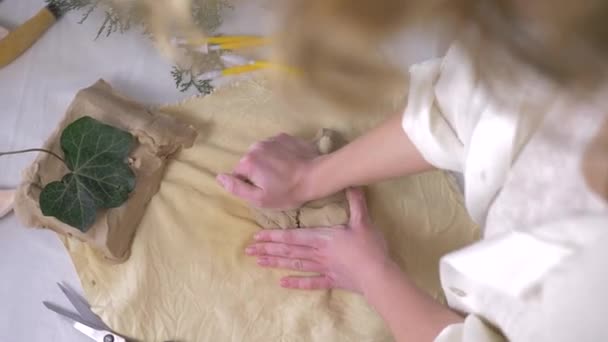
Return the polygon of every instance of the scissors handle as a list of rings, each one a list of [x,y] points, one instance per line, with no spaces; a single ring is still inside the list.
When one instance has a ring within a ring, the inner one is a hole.
[[[95,341],[100,342],[127,342],[125,338],[106,330],[99,330],[78,322],[74,322],[73,326],[77,330],[81,332],[89,337]]]
[[[119,336],[110,333],[106,335],[103,338],[102,342],[125,342],[127,341],[123,338]]]

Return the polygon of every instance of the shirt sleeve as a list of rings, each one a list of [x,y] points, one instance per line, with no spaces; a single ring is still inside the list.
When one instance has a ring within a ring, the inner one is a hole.
[[[505,338],[497,332],[489,325],[485,323],[476,315],[470,315],[465,318],[464,323],[454,324],[447,327],[436,337],[435,342],[506,342]]]
[[[608,243],[608,215],[589,215],[569,218],[545,224],[525,232],[513,231],[487,239],[443,257],[440,266],[441,283],[450,307],[458,311],[484,318],[482,323],[503,333],[509,340],[542,341],[608,340],[608,329],[601,320],[608,315],[608,297],[604,290],[608,285],[608,251],[605,247]],[[467,341],[465,331],[482,329],[476,324],[473,328],[465,324],[447,327],[438,337],[437,341]]]
[[[410,69],[410,77],[408,103],[403,116],[402,125],[409,137],[428,162],[439,168],[459,172],[463,172],[466,155],[467,146],[479,119],[480,107],[474,103],[479,99],[476,76],[470,60],[462,49],[455,45],[448,50],[445,57],[428,61],[414,65]]]
[[[592,244],[564,262],[547,276],[538,294],[540,303],[540,320],[539,325],[543,333],[538,341],[564,342],[571,341],[608,341],[608,327],[606,323],[606,317],[608,317],[608,295],[606,291],[608,284],[608,234],[604,234],[600,237],[594,237]],[[605,231],[608,227],[608,217],[599,228]]]
[[[490,204],[504,184],[506,178],[518,153],[535,129],[538,115],[523,115],[525,92],[520,92],[510,97],[508,103],[497,100],[485,81],[481,80],[475,66],[476,62],[464,48],[455,43],[443,58],[431,60],[411,66],[408,98],[402,121],[402,127],[412,142],[428,162],[438,168],[462,173],[464,180],[464,191],[466,207],[470,215],[478,224],[483,225]]]

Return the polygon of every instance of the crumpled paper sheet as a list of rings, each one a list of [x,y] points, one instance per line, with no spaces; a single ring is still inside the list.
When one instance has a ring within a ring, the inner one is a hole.
[[[116,332],[145,341],[177,340],[182,341],[391,341],[392,337],[379,317],[360,296],[339,290],[306,292],[282,289],[278,285],[279,277],[293,272],[258,268],[253,258],[245,256],[244,249],[252,241],[251,236],[261,228],[256,224],[246,203],[226,193],[215,181],[216,173],[230,171],[253,142],[282,132],[309,138],[321,127],[339,130],[348,141],[383,119],[380,115],[342,113],[327,107],[287,106],[265,80],[250,80],[223,88],[206,97],[194,99],[165,109],[181,121],[192,124],[199,134],[193,148],[181,151],[169,164],[158,192],[151,200],[135,236],[131,256],[127,262],[117,265],[108,264],[88,246],[72,238],[65,241],[92,307]],[[441,255],[470,243],[478,238],[478,230],[470,220],[449,178],[440,171],[374,185],[367,189],[369,207],[375,223],[386,235],[391,254],[419,285],[438,299],[442,298],[438,275],[438,260]]]
[[[53,217],[43,215],[40,208],[39,199],[41,191],[48,183],[61,179],[69,171],[63,162],[45,153],[40,153],[32,164],[24,171],[22,180],[15,197],[14,209],[17,216],[25,226],[49,228],[61,234],[75,237],[88,243],[108,260],[119,262],[126,260],[129,255],[131,243],[147,204],[158,189],[168,159],[181,148],[193,146],[197,131],[171,117],[148,109],[114,92],[108,83],[101,80],[90,87],[79,91],[62,120],[44,144],[43,148],[61,155],[60,138],[64,128],[80,117],[89,116],[102,122],[131,133],[137,142],[129,155],[130,165],[136,176],[136,185],[128,200],[120,207],[98,211],[96,221],[87,232],[83,232],[60,221]]]

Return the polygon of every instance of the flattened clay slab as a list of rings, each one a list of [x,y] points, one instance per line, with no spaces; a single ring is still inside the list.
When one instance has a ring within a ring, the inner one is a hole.
[[[309,202],[299,208],[290,210],[281,211],[255,208],[251,208],[254,217],[256,221],[262,228],[269,229],[275,229],[306,228],[347,224],[349,217],[349,208],[344,190],[329,197]],[[327,129],[321,129],[314,140],[316,146],[319,154],[327,154],[332,152],[341,147],[344,143],[337,132]]]
[[[92,86],[80,91],[75,98],[64,117],[42,148],[61,154],[60,139],[61,133],[66,126],[82,116],[89,116],[117,128],[130,132],[137,140],[136,146],[129,155],[130,165],[136,176],[136,186],[126,203],[117,208],[97,211],[96,223],[85,233],[54,218],[42,215],[38,201],[40,193],[46,184],[60,179],[69,171],[62,162],[46,154],[40,154],[36,159],[24,172],[22,181],[16,193],[14,209],[18,217],[24,225],[31,227],[46,227],[64,235],[73,236],[87,243],[109,260],[116,262],[123,262],[129,257],[131,244],[137,227],[152,196],[158,191],[168,158],[181,149],[191,147],[197,134],[192,128],[179,122],[174,118],[149,109],[119,95],[105,81],[101,80]]]

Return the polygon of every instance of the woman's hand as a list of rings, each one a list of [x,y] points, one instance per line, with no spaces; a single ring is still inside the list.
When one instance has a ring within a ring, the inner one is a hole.
[[[327,155],[319,156],[314,145],[307,141],[283,134],[255,144],[241,160],[231,174],[221,174],[217,178],[226,190],[258,207],[277,209],[293,209],[311,200],[327,196],[346,188],[374,183],[379,181],[428,170],[433,168],[423,157],[404,132],[401,125],[401,113],[338,150]]]
[[[348,189],[347,196],[350,207],[350,223],[346,226],[284,230],[263,230],[255,235],[256,242],[245,249],[248,255],[257,256],[257,263],[264,267],[281,268],[299,271],[319,273],[315,276],[289,276],[281,279],[281,286],[289,288],[302,289],[315,289],[340,288],[362,293],[364,284],[369,283],[377,272],[390,263],[386,243],[380,232],[373,228],[368,213],[364,195],[360,189]]]
[[[298,271],[318,273],[312,276],[288,276],[281,279],[281,286],[296,289],[318,289],[339,288],[353,291],[362,294],[368,303],[383,317],[393,334],[396,341],[433,341],[447,325],[462,322],[463,318],[445,306],[432,299],[429,295],[417,288],[413,281],[389,258],[385,241],[380,233],[374,229],[370,221],[363,193],[359,190],[348,189],[347,195],[350,206],[350,221],[348,225],[339,227],[280,230],[263,230],[255,235],[255,243],[246,248],[246,253],[257,257],[258,264],[264,267],[281,268]]]
[[[306,176],[310,173],[313,162],[319,154],[310,142],[285,134],[281,134],[264,141],[254,144],[236,166],[232,174],[219,174],[217,180],[226,190],[258,207],[277,209],[290,209],[295,208],[312,199],[307,196]]]

